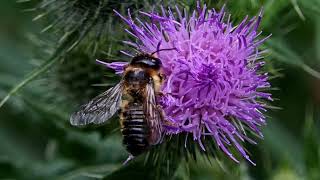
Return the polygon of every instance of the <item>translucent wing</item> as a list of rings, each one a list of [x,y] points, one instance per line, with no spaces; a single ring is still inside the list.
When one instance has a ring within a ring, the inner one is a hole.
[[[151,83],[146,85],[146,92],[147,94],[146,98],[147,98],[144,105],[144,110],[147,117],[147,121],[150,132],[149,143],[153,145],[157,144],[161,141],[162,137],[162,115],[160,110],[157,105],[155,94],[155,92],[152,84]]]
[[[71,115],[70,122],[73,125],[78,126],[90,124],[90,123],[99,124],[103,123],[113,116],[116,113],[120,106],[122,93],[122,82],[120,82],[120,83],[94,98],[89,102],[86,104],[82,105],[78,111]]]

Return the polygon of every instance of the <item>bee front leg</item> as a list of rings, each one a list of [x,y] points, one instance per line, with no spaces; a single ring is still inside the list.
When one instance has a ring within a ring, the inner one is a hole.
[[[157,92],[157,96],[164,96],[164,93],[162,91],[158,91],[160,92]],[[161,109],[161,106],[159,104],[158,106],[158,110],[159,108],[159,106],[160,106]]]
[[[160,76],[161,85],[166,79],[166,75],[163,73],[159,73],[159,78]]]
[[[161,105],[157,105],[157,108],[162,120],[163,125],[166,126],[174,127],[178,127],[178,126],[174,124],[174,123],[170,121],[165,118],[165,114],[164,110],[163,110]]]

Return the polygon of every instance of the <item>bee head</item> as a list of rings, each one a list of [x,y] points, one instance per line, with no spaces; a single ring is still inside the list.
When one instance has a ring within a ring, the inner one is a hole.
[[[142,55],[138,55],[133,58],[130,64],[133,65],[138,65],[143,67],[150,68],[157,70],[159,70],[161,68],[162,64],[160,60],[160,59],[148,54],[140,54]]]

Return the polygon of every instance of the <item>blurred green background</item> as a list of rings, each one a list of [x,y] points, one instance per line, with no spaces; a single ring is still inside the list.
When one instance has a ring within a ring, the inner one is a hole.
[[[113,14],[112,9],[116,9],[122,12],[127,8],[133,9],[134,14],[139,10],[149,10],[158,5],[176,4],[191,11],[195,6],[195,2],[186,0],[161,2],[150,0],[139,1],[73,0],[69,1],[59,0],[21,0],[17,2],[10,0],[0,0],[0,98],[5,97],[10,89],[26,78],[31,71],[40,74],[13,96],[0,110],[0,179],[165,179],[270,179],[277,180],[320,179],[320,127],[319,123],[320,115],[320,0],[314,0],[229,0],[221,1],[217,0],[205,1],[209,7],[220,9],[225,2],[227,6],[227,12],[231,13],[233,21],[237,23],[247,15],[255,16],[263,6],[264,17],[260,28],[264,36],[273,35],[264,45],[270,52],[265,59],[267,63],[265,70],[270,72],[270,81],[273,87],[271,91],[274,99],[267,114],[267,126],[263,127],[265,138],[256,146],[245,144],[257,166],[253,166],[243,160],[237,164],[223,156],[210,157],[210,162],[201,155],[197,159],[188,161],[169,156],[170,166],[166,163],[149,166],[144,165],[144,155],[125,167],[121,166],[127,155],[121,143],[117,119],[101,127],[74,128],[70,126],[68,121],[70,113],[80,104],[86,101],[117,81],[119,77],[94,63],[95,58],[127,58],[119,53],[119,50],[128,48],[119,41],[128,38],[124,30],[124,24]]]

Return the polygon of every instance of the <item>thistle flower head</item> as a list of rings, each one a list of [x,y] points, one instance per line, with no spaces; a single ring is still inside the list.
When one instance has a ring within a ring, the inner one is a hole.
[[[193,141],[197,141],[202,149],[207,150],[201,140],[211,137],[220,149],[236,162],[239,161],[230,153],[230,148],[234,147],[249,161],[253,163],[244,149],[239,142],[247,140],[253,143],[247,136],[243,129],[243,125],[259,136],[263,136],[258,126],[265,124],[265,118],[261,111],[265,111],[262,99],[271,100],[271,95],[260,90],[270,87],[267,74],[260,73],[260,69],[264,63],[261,59],[263,52],[258,50],[259,45],[267,39],[260,39],[258,29],[261,18],[261,14],[249,20],[247,16],[240,24],[234,26],[223,9],[218,12],[213,9],[208,10],[205,5],[201,8],[198,2],[198,8],[189,15],[185,9],[183,13],[177,7],[175,11],[162,9],[162,13],[150,12],[152,13],[140,12],[150,21],[143,21],[137,18],[133,20],[129,10],[127,18],[116,12],[130,27],[129,34],[136,38],[137,43],[124,41],[143,52],[150,53],[158,49],[175,48],[176,50],[159,52],[158,56],[162,62],[166,80],[162,87],[163,96],[158,99],[159,104],[163,107],[166,118],[170,125],[165,126],[166,134],[175,134],[183,132],[193,133]],[[107,65],[119,72],[121,64],[115,62]]]

